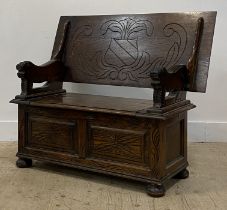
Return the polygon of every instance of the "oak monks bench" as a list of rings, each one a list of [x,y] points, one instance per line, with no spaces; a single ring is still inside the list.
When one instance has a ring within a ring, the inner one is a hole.
[[[11,102],[18,104],[18,159],[16,164],[20,168],[32,166],[32,160],[45,161],[76,168],[141,181],[147,183],[147,194],[156,197],[163,196],[165,192],[164,183],[171,178],[187,178],[189,174],[187,168],[187,111],[195,107],[186,97],[186,91],[205,92],[206,88],[216,14],[216,12],[191,12],[184,13],[143,14],[90,16],[64,16],[60,18],[52,54],[50,61],[42,65],[38,66],[28,61],[21,62],[16,66],[21,83],[21,94],[16,96]],[[72,93],[68,93],[62,88],[63,82],[84,83],[106,85],[126,86],[142,88],[153,88],[153,100],[146,100]],[[46,83],[38,88],[33,88],[33,83],[42,83]]]

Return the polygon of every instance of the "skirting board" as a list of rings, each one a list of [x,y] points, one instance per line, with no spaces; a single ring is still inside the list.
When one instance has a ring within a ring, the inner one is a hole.
[[[188,138],[189,142],[227,142],[227,122],[206,122],[190,121],[188,124]],[[0,121],[0,141],[16,141],[17,139],[17,121]]]
[[[227,142],[227,122],[203,122],[193,121],[189,121],[188,124],[188,138],[190,142]]]
[[[18,139],[17,135],[18,123],[17,121],[0,121],[0,141],[16,141]]]

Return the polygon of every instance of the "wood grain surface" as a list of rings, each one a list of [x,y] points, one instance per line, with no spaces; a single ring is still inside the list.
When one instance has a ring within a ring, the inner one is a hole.
[[[56,105],[64,107],[68,106],[72,108],[81,107],[83,107],[87,109],[87,110],[92,109],[98,109],[118,111],[136,112],[153,106],[153,100],[137,99],[128,98],[116,97],[107,96],[95,95],[84,94],[72,93],[65,93],[67,94],[62,94],[49,96],[30,100],[30,104],[39,106],[44,105]]]
[[[165,194],[165,182],[173,177],[177,177],[183,179],[188,177],[187,146],[187,111],[194,107],[186,98],[186,91],[205,92],[215,22],[216,12],[193,12],[189,13],[175,13],[95,16],[65,16],[61,17],[56,37],[51,61],[42,66],[38,66],[28,61],[22,62],[17,65],[18,75],[21,80],[21,94],[11,101],[18,104],[19,120],[19,142],[17,166],[21,168],[30,167],[33,160],[39,160],[77,168],[131,179],[148,183],[147,192],[150,196],[159,197]],[[149,100],[135,99],[67,93],[57,94],[65,92],[62,88],[62,82],[92,83],[99,84],[142,87],[154,87],[153,102]],[[47,81],[45,85],[39,88],[33,88],[33,83]]]
[[[201,37],[200,47],[198,51],[198,68],[195,74],[195,86],[191,91],[205,92],[212,44],[216,12],[187,12],[184,13],[137,14],[93,16],[63,16],[60,20],[52,55],[52,60],[64,49],[64,53],[61,58],[68,69],[65,75],[64,81],[113,85],[143,87],[151,87],[151,82],[150,73],[155,72],[161,68],[169,68],[179,64],[187,65],[193,53],[193,48],[196,38],[197,23],[200,17],[204,20]]]

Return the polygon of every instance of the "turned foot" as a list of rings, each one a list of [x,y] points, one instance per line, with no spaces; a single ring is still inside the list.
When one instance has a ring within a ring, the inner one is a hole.
[[[32,166],[32,160],[31,159],[23,158],[19,158],[16,162],[16,166],[19,168],[27,168]]]
[[[164,196],[165,192],[165,188],[164,188],[163,184],[159,183],[152,183],[148,185],[147,188],[147,194],[153,197],[160,197]]]
[[[189,177],[189,171],[186,169],[184,169],[181,171],[172,178],[176,179],[185,179]]]

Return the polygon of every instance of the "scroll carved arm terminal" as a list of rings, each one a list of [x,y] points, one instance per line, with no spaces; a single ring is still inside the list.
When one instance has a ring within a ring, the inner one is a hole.
[[[17,74],[19,78],[28,80],[30,82],[40,83],[46,81],[50,81],[48,82],[55,81],[62,81],[64,76],[65,70],[65,68],[62,62],[57,60],[52,60],[40,66],[38,66],[29,61],[25,61],[18,64],[17,65],[16,67],[18,71],[18,74]]]
[[[38,66],[29,61],[20,62],[16,67],[18,71],[17,76],[22,79],[21,80],[21,94],[15,97],[23,99],[27,98],[31,94],[41,92],[45,92],[50,90],[62,88],[58,85],[50,85],[50,83],[54,83],[63,81],[64,76],[66,69],[66,68],[60,60],[50,60],[50,61],[42,65]],[[33,83],[39,83],[46,82],[44,81],[49,82],[40,88],[37,88],[33,89]]]

